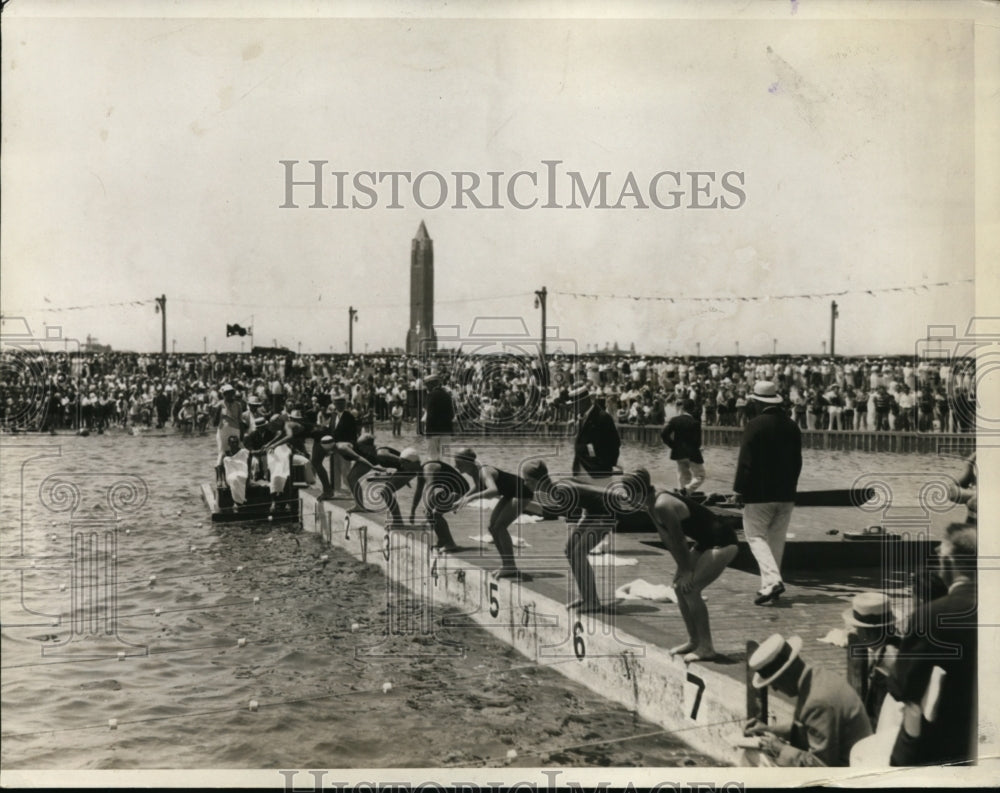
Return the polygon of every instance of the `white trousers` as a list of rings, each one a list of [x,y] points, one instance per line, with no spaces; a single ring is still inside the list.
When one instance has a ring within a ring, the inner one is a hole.
[[[676,459],[678,474],[678,484],[680,489],[685,489],[691,491],[695,491],[705,481],[705,468],[703,464],[691,462],[689,459]]]
[[[761,580],[761,589],[765,590],[782,581],[780,567],[794,502],[766,502],[762,503],[746,503],[743,508],[743,527],[748,544],[760,568]]]

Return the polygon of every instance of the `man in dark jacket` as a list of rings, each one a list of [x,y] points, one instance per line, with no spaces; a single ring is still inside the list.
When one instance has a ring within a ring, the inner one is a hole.
[[[331,406],[326,409],[331,418],[326,426],[335,443],[342,443],[355,444],[360,434],[360,427],[357,418],[351,410],[347,409],[347,398],[345,394],[337,394],[334,398]],[[338,491],[349,491],[343,482],[349,467],[349,462],[338,455],[331,454],[330,495],[334,494]],[[317,455],[322,466],[322,459],[328,452],[320,443]]]
[[[682,493],[695,492],[705,478],[704,460],[701,451],[701,426],[699,421],[693,417],[694,403],[692,399],[685,399],[682,404],[680,413],[668,421],[660,435],[665,445],[671,450],[670,459],[676,461],[678,472],[678,486]]]
[[[426,391],[424,407],[425,413],[423,424],[423,434],[429,437],[429,460],[441,460],[440,450],[442,439],[453,434],[455,413],[452,399],[450,393],[443,387],[440,374],[432,373],[425,376],[423,380]]]
[[[901,640],[897,659],[888,681],[888,692],[904,705],[903,718],[891,756],[892,766],[938,765],[975,762],[977,739],[977,612],[976,577],[977,531],[969,524],[951,524],[938,552],[939,574],[947,588],[947,594],[917,607],[911,615],[908,627]]]
[[[575,398],[581,401],[590,400],[589,406],[581,418],[574,444],[574,457],[571,469],[576,476],[585,473],[592,477],[600,478],[610,476],[613,472],[619,458],[621,441],[615,422],[604,406],[596,393],[591,394],[585,386],[570,394],[570,398]]]
[[[743,525],[748,544],[760,568],[762,584],[754,603],[760,605],[777,598],[785,589],[781,578],[780,565],[802,465],[801,446],[801,430],[787,415],[782,406],[783,398],[779,395],[773,382],[761,381],[756,383],[750,400],[763,406],[763,412],[749,422],[745,428],[739,455],[734,485],[736,499],[744,504]]]

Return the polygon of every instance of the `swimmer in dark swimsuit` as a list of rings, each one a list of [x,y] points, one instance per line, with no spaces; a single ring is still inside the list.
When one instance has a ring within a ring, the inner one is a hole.
[[[571,531],[565,550],[581,598],[569,604],[568,608],[577,610],[582,613],[594,613],[604,610],[597,593],[595,577],[587,557],[589,553],[613,529],[615,517],[610,508],[610,501],[605,487],[585,484],[568,478],[554,483],[549,477],[547,466],[542,460],[534,460],[525,464],[522,469],[522,476],[527,486],[534,493],[534,500],[544,508],[568,517],[582,509],[583,514]]]
[[[473,450],[466,447],[455,453],[455,467],[460,473],[470,476],[475,484],[472,490],[459,499],[455,507],[456,511],[468,504],[471,500],[500,497],[489,518],[488,531],[494,542],[500,555],[502,564],[500,569],[491,573],[494,578],[519,578],[524,581],[531,580],[530,576],[519,571],[515,562],[514,548],[509,528],[524,510],[533,495],[524,480],[515,475],[492,466],[479,463]]]
[[[411,447],[400,452],[390,447],[376,447],[372,436],[362,435],[356,445],[344,442],[334,443],[331,436],[327,442],[333,451],[353,464],[347,476],[348,485],[357,505],[346,510],[350,513],[388,510],[391,516],[386,528],[390,530],[403,526],[403,521],[395,494],[410,483],[418,474],[421,468],[419,454]],[[374,511],[366,505],[366,492],[378,505]]]
[[[708,611],[701,594],[704,589],[718,578],[737,554],[737,538],[733,529],[720,523],[712,512],[703,506],[675,493],[653,490],[648,471],[640,468],[623,479],[626,489],[634,495],[633,506],[640,507],[649,514],[661,538],[678,565],[673,584],[679,607],[689,635],[689,641],[669,650],[672,655],[682,654],[684,661],[711,660],[716,654],[711,637]],[[693,547],[689,548],[688,539],[695,541]]]
[[[444,514],[453,510],[458,501],[468,488],[467,482],[455,468],[440,460],[432,460],[421,464],[411,509],[410,522],[413,523],[417,506],[423,501],[427,521],[433,526],[437,539],[436,549],[446,552],[454,552],[462,550],[454,541]]]

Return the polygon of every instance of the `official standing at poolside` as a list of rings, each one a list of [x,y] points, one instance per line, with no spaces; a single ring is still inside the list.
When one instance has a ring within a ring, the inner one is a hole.
[[[424,384],[426,389],[425,414],[423,425],[423,433],[429,438],[429,460],[441,460],[440,450],[443,437],[451,435],[454,431],[454,408],[451,396],[441,383],[441,376],[436,373],[430,373],[424,377]]]
[[[578,401],[582,404],[589,400],[589,404],[581,419],[574,443],[574,455],[572,470],[575,476],[586,474],[594,478],[608,477],[615,471],[620,453],[621,440],[613,418],[605,409],[602,396],[584,387],[571,392],[570,398]]]
[[[353,412],[347,408],[347,394],[336,394],[333,399],[332,406],[328,408],[328,412],[331,416],[328,426],[332,437],[335,443],[345,443],[352,444],[356,443],[360,435],[360,427],[357,419]],[[344,483],[349,463],[338,455],[331,455],[331,493],[348,490]]]
[[[801,444],[801,430],[786,413],[782,405],[783,400],[773,382],[758,381],[749,399],[763,407],[762,413],[751,420],[745,427],[737,465],[734,487],[736,500],[743,503],[743,525],[748,544],[760,568],[761,587],[754,602],[759,606],[775,599],[785,590],[780,571],[782,556],[802,465]]]
[[[694,410],[694,402],[690,398],[682,401],[681,412],[668,421],[661,434],[664,444],[671,450],[669,458],[677,463],[679,490],[683,493],[694,493],[705,480],[704,460],[701,451],[701,423],[692,414]]]

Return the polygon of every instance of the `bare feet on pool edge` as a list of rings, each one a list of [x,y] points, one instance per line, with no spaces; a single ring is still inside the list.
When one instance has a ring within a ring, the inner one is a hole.
[[[670,656],[681,655],[691,652],[695,649],[695,643],[689,641],[668,650]]]
[[[434,549],[440,552],[447,553],[452,553],[457,552],[462,550],[462,548],[455,544],[450,544],[448,545],[440,545],[434,546]]]
[[[696,648],[692,651],[687,653],[683,656],[683,661],[686,663],[690,663],[694,661],[708,661],[713,660],[717,655],[713,648],[701,649]]]
[[[516,568],[502,568],[492,572],[491,577],[495,579],[516,579],[527,582],[532,580],[532,576],[519,570]]]
[[[317,500],[320,501],[333,500],[336,495],[332,492],[324,492],[317,496]]]

